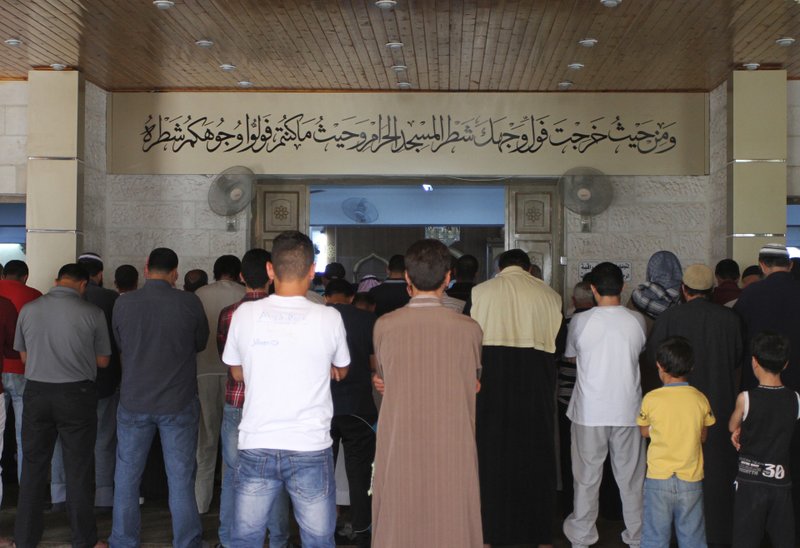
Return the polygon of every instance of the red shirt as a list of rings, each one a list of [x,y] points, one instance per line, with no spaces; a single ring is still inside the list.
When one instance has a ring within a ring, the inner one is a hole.
[[[4,297],[12,302],[18,314],[23,306],[41,296],[41,292],[20,282],[14,280],[4,279],[0,281],[0,297]],[[24,374],[24,365],[18,357],[12,358],[6,357],[3,366],[3,372],[8,373]],[[14,321],[14,329],[16,326],[16,318]]]
[[[268,296],[266,292],[260,291],[253,291],[246,293],[240,301],[222,309],[219,316],[217,334],[217,342],[219,355],[222,357],[233,315],[240,304],[244,302],[260,300]],[[228,367],[226,387],[225,402],[233,407],[242,408],[244,403],[245,387],[244,382],[235,381],[232,376]]]

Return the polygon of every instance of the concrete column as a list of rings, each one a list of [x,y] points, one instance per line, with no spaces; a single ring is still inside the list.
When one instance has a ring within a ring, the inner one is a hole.
[[[26,215],[27,219],[27,260],[30,270],[29,285],[46,292],[51,287],[59,269],[63,264],[74,262],[82,244],[83,163],[84,99],[84,79],[78,71],[31,71],[28,76],[29,88],[28,123],[28,171]]]
[[[763,71],[734,71],[729,81],[728,98],[728,256],[736,260],[742,268],[757,262],[758,250],[767,242],[785,243],[786,222],[787,96],[786,71],[779,70]]]

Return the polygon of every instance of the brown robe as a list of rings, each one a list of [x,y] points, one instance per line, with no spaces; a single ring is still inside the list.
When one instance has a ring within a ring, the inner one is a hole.
[[[386,387],[378,424],[373,497],[373,547],[378,548],[416,548],[437,547],[482,548],[482,535],[475,428],[476,374],[480,366],[482,333],[478,324],[468,317],[444,308],[438,299],[427,297],[415,297],[407,306],[381,317],[376,324],[374,333],[375,355]]]

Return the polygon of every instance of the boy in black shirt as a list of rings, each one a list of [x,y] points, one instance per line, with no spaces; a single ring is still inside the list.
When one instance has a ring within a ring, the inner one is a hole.
[[[790,447],[795,424],[800,416],[800,395],[782,385],[780,374],[787,365],[789,354],[789,342],[787,338],[774,332],[761,332],[752,340],[752,367],[759,384],[756,388],[739,394],[734,411],[729,422],[732,442],[739,452],[739,469],[736,481],[736,494],[734,512],[733,548],[760,547],[766,530],[774,548],[790,548],[794,546],[794,523],[790,472],[788,468]]]

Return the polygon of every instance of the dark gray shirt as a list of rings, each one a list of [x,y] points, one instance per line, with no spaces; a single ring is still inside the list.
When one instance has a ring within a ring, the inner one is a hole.
[[[103,312],[96,306],[82,300],[78,292],[69,287],[52,287],[47,294],[25,305],[20,312],[15,335],[14,350],[27,353],[24,378],[35,381],[53,383],[63,383],[95,380],[97,368],[96,356],[106,356],[111,354],[110,340]]]
[[[193,293],[177,290],[165,281],[151,279],[139,290],[123,294],[116,300],[112,319],[114,335],[120,350],[122,366],[121,397],[120,403],[129,411],[137,413],[156,414],[175,414],[185,409],[197,394],[196,369],[196,353],[205,348],[209,332],[207,320],[201,301]]]

